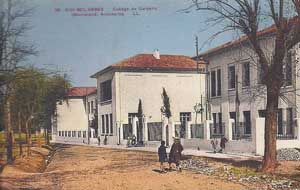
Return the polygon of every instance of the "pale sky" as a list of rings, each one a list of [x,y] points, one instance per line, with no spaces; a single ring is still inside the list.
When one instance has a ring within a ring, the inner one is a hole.
[[[216,27],[202,32],[207,26],[203,22],[206,16],[205,13],[193,12],[188,14],[180,13],[177,10],[188,7],[190,0],[27,0],[29,4],[35,6],[35,12],[31,19],[31,24],[34,28],[29,32],[29,38],[35,45],[39,51],[39,55],[32,59],[33,64],[40,66],[50,66],[66,71],[70,75],[73,86],[96,86],[96,80],[90,78],[91,75],[111,64],[131,56],[141,53],[152,53],[154,49],[158,48],[161,54],[177,54],[191,56],[195,56],[195,35],[199,36],[199,46],[217,30]],[[202,50],[205,50],[228,41],[232,39],[232,35],[227,34],[219,37],[210,45],[205,46]],[[101,14],[100,8],[103,13],[123,13],[125,16],[72,16],[72,13],[94,13]],[[77,11],[77,7],[86,9],[91,8],[98,8],[98,12],[93,10],[82,12]],[[137,8],[138,16],[134,16],[131,8]],[[130,11],[113,11],[114,8],[126,10],[127,7]],[[74,12],[70,11],[73,7],[76,11]],[[151,10],[138,10],[147,8]]]

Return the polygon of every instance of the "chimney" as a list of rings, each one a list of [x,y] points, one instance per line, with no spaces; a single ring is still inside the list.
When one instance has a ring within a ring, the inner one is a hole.
[[[160,59],[160,54],[158,49],[155,49],[153,55],[156,59]]]

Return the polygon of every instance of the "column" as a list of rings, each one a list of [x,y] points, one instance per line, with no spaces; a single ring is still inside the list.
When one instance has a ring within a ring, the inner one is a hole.
[[[300,142],[300,118],[295,118],[294,120],[296,124],[295,127],[295,135],[297,136],[297,140],[299,140]]]
[[[225,136],[228,140],[232,140],[232,136],[233,126],[232,124],[235,122],[234,119],[229,119],[228,126],[229,127],[225,128]]]
[[[135,116],[132,121],[132,131],[134,136],[137,137],[137,126],[138,118]]]
[[[213,122],[212,120],[207,120],[205,121],[204,130],[204,140],[210,140],[210,125],[214,123]]]
[[[166,126],[168,123],[167,118],[164,118],[163,122],[162,123],[162,140],[165,141],[166,141]]]
[[[122,143],[120,142],[124,139],[123,132],[123,124],[120,122],[118,122],[119,132],[120,144]]]
[[[265,127],[265,118],[257,118],[256,120],[255,131],[254,136],[255,134],[255,146],[256,154],[259,155],[264,155],[264,143],[265,137],[264,139],[265,129],[264,131]]]
[[[187,139],[191,139],[191,126],[192,122],[191,121],[187,121],[186,124],[186,137]]]
[[[144,120],[143,125],[143,140],[144,142],[148,141],[148,132],[147,119],[145,116],[144,118],[143,122]]]

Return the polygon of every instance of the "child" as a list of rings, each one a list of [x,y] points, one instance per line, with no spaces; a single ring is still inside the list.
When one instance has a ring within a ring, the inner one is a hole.
[[[163,163],[166,162],[167,158],[166,148],[165,145],[165,141],[161,141],[161,145],[158,149],[158,153],[160,165],[161,172],[165,172]]]

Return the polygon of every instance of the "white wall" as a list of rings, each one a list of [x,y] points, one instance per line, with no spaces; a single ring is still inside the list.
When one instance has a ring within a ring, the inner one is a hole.
[[[164,87],[170,99],[170,104],[172,115],[172,121],[179,121],[179,112],[192,112],[192,121],[195,121],[195,115],[193,107],[196,103],[200,103],[201,93],[203,96],[203,103],[205,103],[205,79],[203,74],[199,75],[200,74],[184,73],[152,73],[124,72],[115,74],[118,76],[118,89],[116,90],[118,99],[118,104],[115,111],[119,113],[117,120],[121,122],[126,123],[128,119],[128,113],[136,113],[138,108],[139,99],[142,100],[143,111],[149,122],[154,122],[161,121],[161,114],[160,109],[163,105],[161,96],[163,88]],[[200,121],[200,115],[199,113],[198,121]]]
[[[84,99],[80,98],[74,99],[76,98],[72,99],[68,99],[67,101],[62,101],[62,102],[61,106],[58,102],[57,107],[57,131],[55,139],[60,142],[64,141],[69,142],[77,142],[81,143],[83,142],[83,138],[79,138],[78,139],[77,132],[80,131],[87,131],[88,129],[88,120],[84,104]],[[77,131],[76,133],[76,137],[59,137],[59,131]],[[81,137],[82,137],[83,133],[84,132],[81,132]]]

